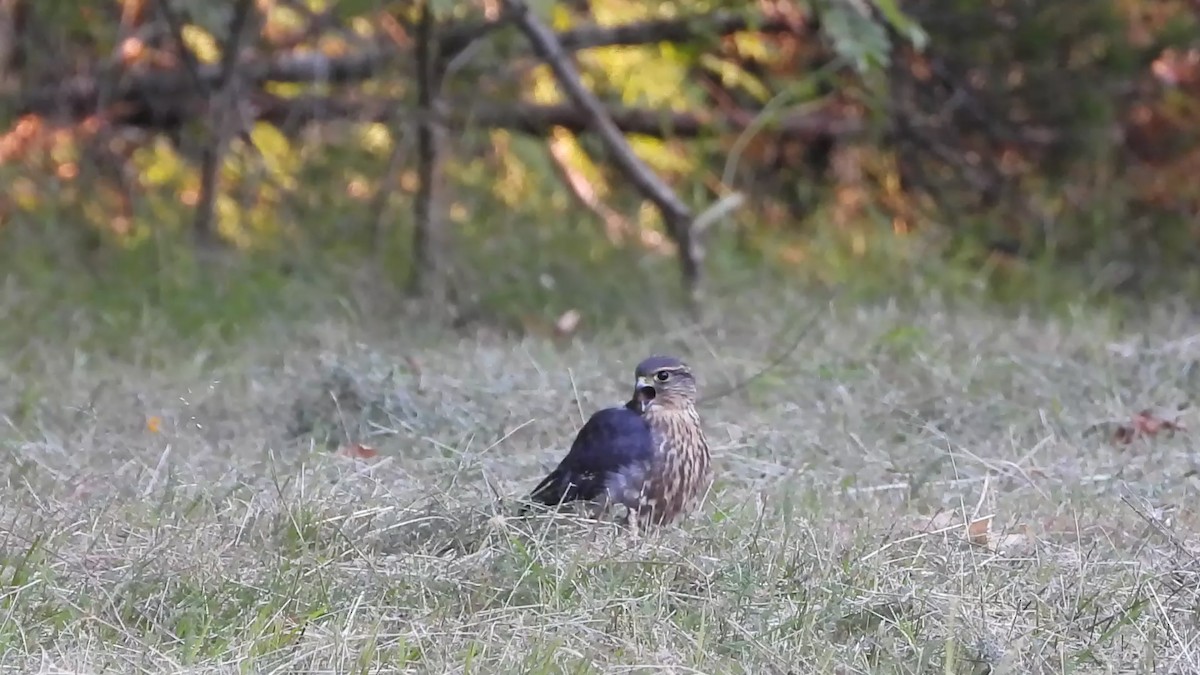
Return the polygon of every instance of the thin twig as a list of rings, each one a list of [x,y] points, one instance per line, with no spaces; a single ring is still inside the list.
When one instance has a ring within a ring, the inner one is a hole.
[[[1127,494],[1123,494],[1119,497],[1128,506],[1152,528],[1160,534],[1174,547],[1181,553],[1187,556],[1195,565],[1200,566],[1200,562],[1195,553],[1184,544],[1175,533],[1166,528],[1160,519],[1150,514],[1133,502]]]
[[[825,309],[818,309],[811,313],[784,351],[775,357],[753,375],[738,382],[731,386],[716,393],[702,397],[698,402],[707,403],[730,395],[738,392],[776,368],[789,358],[798,348],[803,339],[817,323],[815,319]]]
[[[392,132],[393,148],[373,200],[370,211],[373,215],[371,220],[372,226],[371,237],[379,263],[386,257],[388,239],[386,235],[385,221],[388,211],[388,202],[394,190],[395,184],[405,161],[406,152],[411,146],[411,134],[407,133],[403,125],[394,123],[391,126]]]
[[[192,230],[201,242],[212,243],[216,240],[213,223],[219,169],[230,137],[230,116],[234,111],[236,100],[236,87],[232,86],[234,71],[245,27],[254,4],[252,0],[239,0],[235,6],[222,56],[215,95],[208,95],[210,130],[215,137],[205,144],[202,154],[199,200]],[[197,81],[202,81],[196,70]]]
[[[441,81],[440,65],[436,57],[435,15],[430,0],[424,0],[417,29],[417,53],[416,58],[418,98],[418,105],[426,115],[417,128],[417,145],[419,188],[414,204],[415,226],[413,244],[413,264],[410,286],[412,291],[426,296],[436,304],[441,298],[439,251],[441,223],[438,200],[438,187],[443,129],[438,116]]]
[[[693,234],[698,237],[705,235],[710,227],[742,206],[746,202],[743,194],[739,192],[733,192],[726,195],[710,206],[698,215],[692,225]]]

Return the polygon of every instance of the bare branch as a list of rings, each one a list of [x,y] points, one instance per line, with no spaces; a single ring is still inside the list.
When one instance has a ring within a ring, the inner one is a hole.
[[[374,197],[370,211],[373,215],[371,221],[371,238],[374,243],[377,257],[381,263],[386,251],[386,219],[388,211],[389,200],[394,190],[399,175],[404,165],[406,155],[411,143],[411,136],[403,132],[402,127],[392,121],[389,127],[392,131],[394,144]]]
[[[703,236],[712,225],[724,218],[740,207],[745,203],[745,196],[739,192],[733,192],[723,197],[699,214],[694,221],[692,226],[695,236]]]
[[[231,20],[226,44],[222,54],[221,69],[217,80],[218,87],[223,87],[229,80],[237,63],[238,54],[240,50],[245,27],[254,4],[254,0],[239,0],[234,9],[234,14]]]

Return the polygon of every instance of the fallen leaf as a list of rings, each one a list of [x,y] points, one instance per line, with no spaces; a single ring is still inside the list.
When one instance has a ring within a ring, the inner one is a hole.
[[[159,433],[161,430],[161,418],[157,416],[151,416],[146,419],[146,429],[152,433]]]
[[[922,516],[912,524],[920,532],[929,534],[946,533],[961,531],[964,539],[971,544],[995,551],[1006,551],[1025,545],[1029,540],[1027,534],[1022,532],[997,535],[992,531],[993,515],[984,516],[968,522],[962,515],[953,510],[937,512],[933,517]],[[1017,530],[1028,529],[1022,527]]]
[[[340,456],[356,459],[372,459],[378,456],[378,451],[372,447],[359,443],[353,443],[341,447],[336,454]]]
[[[998,537],[994,537],[989,543],[988,548],[998,553],[1006,554],[1013,553],[1019,550],[1029,548],[1032,542],[1028,535],[1019,533],[1009,533]]]
[[[967,527],[966,535],[969,542],[976,545],[987,547],[989,546],[989,537],[991,529],[992,516],[989,515],[972,521]]]
[[[1031,548],[1035,538],[1031,534],[1029,525],[1021,524],[1002,533],[998,533],[991,529],[992,515],[975,521],[968,529],[968,538],[971,543],[1001,554],[1011,554]]]
[[[1127,444],[1140,437],[1155,437],[1161,432],[1166,431],[1171,432],[1187,430],[1185,426],[1179,423],[1177,419],[1169,419],[1159,415],[1150,409],[1145,409],[1135,414],[1129,423],[1118,426],[1113,435],[1114,440],[1120,443]]]
[[[577,309],[570,309],[562,314],[556,321],[554,326],[556,334],[562,337],[570,336],[578,327],[582,319],[582,315]]]

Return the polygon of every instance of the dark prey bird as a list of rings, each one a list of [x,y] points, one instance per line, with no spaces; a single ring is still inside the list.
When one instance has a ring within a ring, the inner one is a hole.
[[[697,386],[689,367],[677,358],[652,355],[635,368],[635,385],[632,399],[623,406],[599,410],[582,426],[565,458],[531,491],[530,500],[551,506],[578,500],[593,502],[603,510],[620,503],[629,509],[629,523],[636,528],[642,523],[665,525],[696,508],[711,482],[710,453],[695,406]]]

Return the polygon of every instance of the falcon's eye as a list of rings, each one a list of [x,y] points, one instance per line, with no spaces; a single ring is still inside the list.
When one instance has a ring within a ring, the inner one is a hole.
[[[657,380],[660,382],[667,382],[670,378],[670,371],[660,371],[655,374],[656,381]]]

